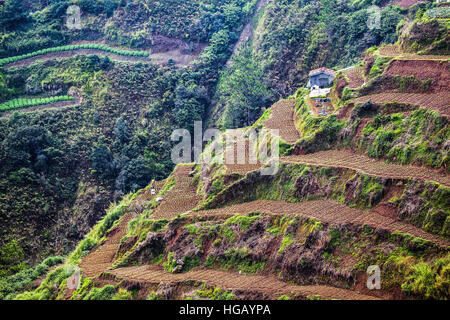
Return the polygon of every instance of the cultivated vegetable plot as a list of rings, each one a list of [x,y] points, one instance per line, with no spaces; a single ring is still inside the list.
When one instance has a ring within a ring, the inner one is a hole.
[[[281,100],[274,104],[271,108],[271,112],[268,120],[265,120],[261,122],[266,128],[271,129],[279,129],[280,138],[288,143],[292,144],[296,142],[300,137],[298,131],[295,126],[294,117],[295,99],[287,99],[285,100]]]
[[[13,110],[43,105],[64,101],[73,101],[75,97],[64,95],[62,96],[57,96],[42,98],[20,98],[11,100],[0,104],[0,112],[8,111]]]
[[[289,284],[277,279],[273,276],[253,275],[241,274],[211,269],[202,268],[194,269],[185,273],[175,274],[165,271],[158,265],[149,265],[147,266],[131,267],[119,268],[108,272],[120,279],[157,284],[163,283],[174,284],[189,281],[196,281],[210,285],[217,286],[230,290],[236,290],[257,292],[261,292],[275,299],[281,295],[290,293],[297,294],[305,298],[309,296],[318,295],[322,298],[326,299],[357,300],[373,300],[377,298],[357,293],[358,292],[328,286],[318,285],[302,286]]]
[[[126,50],[114,48],[101,44],[94,43],[92,44],[84,44],[68,45],[49,48],[43,49],[26,54],[0,59],[0,66],[23,60],[50,53],[79,50],[95,50],[107,52],[118,55],[122,56],[137,57],[148,57],[150,53],[142,51],[138,51]]]
[[[387,45],[378,49],[378,52],[381,56],[386,57],[390,57],[401,60],[449,60],[450,56],[446,55],[423,55],[411,54],[402,52],[398,46],[394,44],[392,45]]]
[[[353,153],[349,151],[330,150],[304,155],[297,155],[281,158],[281,161],[287,163],[298,163],[334,167],[346,168],[360,171],[364,173],[381,177],[401,179],[409,179],[409,178],[421,180],[433,181],[441,184],[450,187],[450,177],[435,170],[427,168],[408,165],[407,166],[383,162],[366,156]]]
[[[395,60],[390,65],[384,75],[387,76],[405,76],[415,80],[419,79],[423,81],[430,81],[430,87],[437,92],[445,91],[446,92],[450,91],[450,70],[448,62],[432,61],[422,61],[400,60]]]
[[[178,165],[174,172],[174,175],[176,179],[176,183],[163,197],[163,199],[155,211],[152,216],[155,220],[164,218],[165,219],[170,219],[195,208],[202,197],[197,195],[197,185],[193,183],[193,177],[188,176],[194,167],[191,165]]]
[[[249,172],[259,169],[262,165],[258,159],[255,164],[250,163],[250,147],[249,140],[247,139],[244,141],[239,141],[235,143],[230,147],[228,145],[225,151],[224,158],[223,160],[226,165],[226,173],[229,174],[236,173],[242,175],[244,175]],[[246,163],[240,164],[238,162],[238,150],[239,148],[238,143],[245,143],[245,157],[244,162]],[[227,163],[227,156],[232,152],[234,161],[233,163]]]
[[[325,223],[340,224],[344,225],[351,224],[362,226],[367,225],[375,229],[379,228],[391,232],[397,231],[402,233],[406,233],[438,244],[447,247],[449,244],[444,240],[410,224],[398,221],[392,218],[362,210],[348,207],[339,203],[327,200],[317,200],[292,203],[274,200],[258,200],[230,206],[214,209],[199,211],[191,214],[206,215],[232,216],[236,214],[246,214],[250,212],[260,212],[273,215],[298,214],[305,217],[317,219]]]
[[[83,277],[92,277],[101,273],[109,268],[113,265],[113,260],[117,250],[119,247],[121,238],[126,235],[128,222],[133,218],[134,214],[135,213],[131,212],[123,216],[118,226],[111,231],[109,236],[107,236],[106,241],[98,248],[94,248],[92,252],[82,259],[80,266],[83,272]]]
[[[429,94],[407,93],[385,92],[386,93],[381,93],[364,96],[353,99],[352,102],[357,103],[364,103],[370,100],[373,103],[378,104],[382,104],[395,102],[399,103],[408,104],[435,110],[441,114],[445,116],[450,116],[450,92],[445,92]]]
[[[348,79],[348,87],[351,89],[355,89],[361,87],[365,82],[364,78],[363,77],[363,72],[364,68],[361,66],[360,66],[344,71],[343,73]]]
[[[80,268],[82,269],[84,277],[93,277],[112,267],[114,258],[118,248],[119,248],[121,238],[126,235],[129,221],[135,217],[135,206],[144,201],[146,202],[154,198],[155,194],[151,194],[151,188],[149,188],[134,199],[133,204],[130,208],[130,212],[124,215],[119,222],[119,224],[106,235],[106,239],[98,248],[94,248],[87,256],[83,258],[80,264]],[[163,181],[157,181],[153,186],[156,190],[158,192],[163,185]]]

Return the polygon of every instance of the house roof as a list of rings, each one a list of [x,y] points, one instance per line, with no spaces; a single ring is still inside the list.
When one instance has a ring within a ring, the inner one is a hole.
[[[323,67],[320,68],[312,70],[309,72],[309,76],[312,76],[321,73],[327,73],[333,75],[337,74],[336,73],[336,71]]]

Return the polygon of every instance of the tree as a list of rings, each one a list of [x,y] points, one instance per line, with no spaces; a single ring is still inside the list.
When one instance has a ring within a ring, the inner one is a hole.
[[[260,114],[262,107],[265,107],[273,98],[273,93],[263,79],[264,75],[258,63],[253,59],[251,50],[248,45],[244,45],[241,49],[238,55],[234,56],[231,61],[231,66],[222,72],[218,85],[218,99],[225,107],[225,113],[222,125],[226,128],[235,128],[250,125]]]
[[[114,145],[116,148],[120,148],[130,140],[130,138],[131,134],[128,126],[124,119],[121,116],[116,122],[114,129],[115,138]]]
[[[6,0],[3,6],[0,6],[0,26],[4,29],[8,30],[13,28],[17,28],[17,26],[22,24],[26,22],[27,18],[27,13],[23,5],[22,0]]]
[[[94,170],[94,174],[103,179],[109,179],[114,175],[115,171],[115,167],[112,155],[109,149],[105,144],[102,143],[95,147],[91,154],[90,159],[92,163],[92,169]]]
[[[47,165],[50,161],[55,160],[62,155],[61,151],[59,149],[59,142],[53,138],[51,133],[43,127],[35,125],[33,126],[23,127],[14,131],[9,134],[2,144],[3,154],[6,159],[1,159],[3,164],[11,169],[22,167],[33,167],[38,170],[42,170],[46,169]]]
[[[178,85],[175,91],[175,97],[174,118],[179,127],[187,129],[191,132],[193,129],[194,121],[198,120],[202,120],[208,101],[208,96],[205,88],[197,85],[192,81]]]

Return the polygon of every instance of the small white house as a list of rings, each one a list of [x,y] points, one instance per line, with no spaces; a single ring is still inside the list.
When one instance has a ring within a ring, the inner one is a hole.
[[[306,88],[310,88],[314,86],[318,86],[319,88],[323,88],[328,86],[332,84],[333,81],[336,74],[337,73],[333,70],[323,67],[311,71],[309,72],[309,76],[310,78]]]

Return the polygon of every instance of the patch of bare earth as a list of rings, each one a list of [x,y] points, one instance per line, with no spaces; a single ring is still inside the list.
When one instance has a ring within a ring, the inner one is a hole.
[[[193,165],[178,165],[173,173],[176,179],[176,183],[163,197],[163,199],[159,205],[155,210],[152,216],[155,219],[170,219],[191,210],[195,208],[201,199],[201,197],[197,195],[197,186],[194,182],[194,180],[190,173],[193,169]]]
[[[271,129],[278,129],[281,138],[288,143],[292,144],[296,142],[300,137],[300,136],[294,122],[294,117],[295,99],[284,99],[286,100],[281,100],[274,104],[271,108],[271,112],[268,120],[265,120],[261,122],[266,128]]]
[[[212,215],[231,216],[237,214],[246,214],[250,212],[259,212],[274,215],[296,214],[310,218],[314,218],[326,223],[341,224],[341,225],[352,224],[361,226],[368,225],[375,229],[386,230],[390,232],[398,231],[402,233],[407,233],[420,238],[431,241],[439,245],[447,247],[449,243],[439,237],[428,233],[410,224],[398,221],[394,218],[372,212],[362,210],[349,207],[339,203],[327,200],[316,200],[303,202],[293,203],[275,200],[258,200],[247,202],[215,209],[203,210],[191,213],[193,215],[207,216]]]
[[[406,77],[414,76],[415,79],[419,79],[423,81],[430,79],[431,81],[431,86],[434,92],[450,92],[450,70],[448,61],[443,62],[431,60],[394,60],[390,65],[388,70],[383,74],[387,76],[408,76]]]
[[[405,166],[381,161],[345,150],[328,150],[305,155],[295,155],[287,157],[282,157],[280,161],[287,163],[298,163],[334,167],[346,168],[366,173],[366,174],[396,179],[406,179],[411,178],[420,180],[433,181],[448,187],[450,186],[450,177],[444,173],[428,168],[409,165]]]
[[[193,281],[205,283],[212,286],[217,286],[231,291],[235,290],[244,291],[256,291],[264,293],[264,296],[270,296],[273,300],[283,294],[289,294],[298,295],[304,298],[311,296],[319,296],[324,299],[359,300],[372,300],[376,298],[366,295],[362,295],[352,291],[328,286],[318,285],[302,286],[290,284],[279,280],[272,276],[240,274],[211,269],[201,268],[197,268],[187,272],[175,274],[164,271],[160,265],[145,265],[137,267],[129,267],[121,268],[109,271],[109,273],[120,279],[159,284],[173,284],[184,283],[188,281]]]
[[[450,117],[450,92],[430,93],[432,94],[424,93],[407,93],[387,92],[382,93],[378,93],[359,97],[350,101],[356,104],[357,102],[362,104],[369,101],[373,103],[382,105],[386,103],[392,103],[394,102],[422,107],[435,110],[445,117]]]
[[[365,82],[363,75],[364,70],[364,66],[359,66],[354,68],[347,70],[343,72],[346,77],[349,79],[348,86],[351,89],[355,89],[361,87]]]

